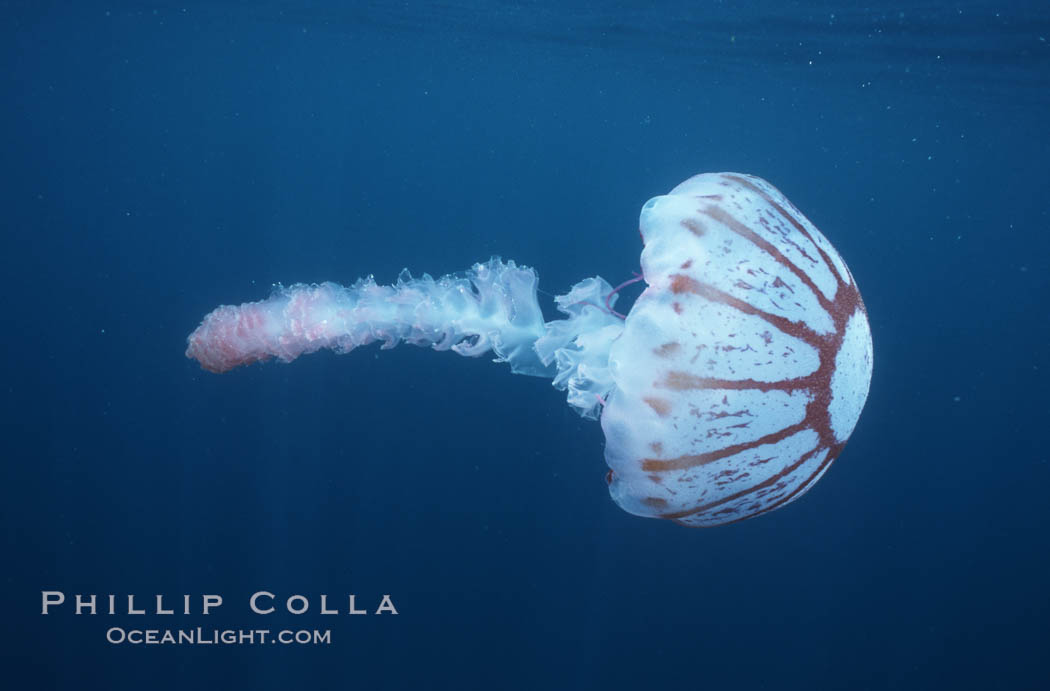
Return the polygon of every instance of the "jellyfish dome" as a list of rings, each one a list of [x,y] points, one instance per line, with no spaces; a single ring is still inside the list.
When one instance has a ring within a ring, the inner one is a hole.
[[[414,278],[405,271],[393,286],[378,286],[371,277],[346,287],[335,284],[278,286],[269,300],[215,309],[190,336],[187,355],[214,373],[272,358],[288,361],[325,347],[342,353],[379,340],[385,349],[404,342],[475,357],[490,352],[518,373],[550,378],[580,415],[600,421],[606,440],[607,483],[614,502],[633,515],[670,519],[688,526],[714,526],[742,520],[782,507],[810,489],[839,455],[858,420],[868,393],[874,355],[865,307],[845,262],[818,229],[767,181],[746,174],[699,174],[644,204],[640,218],[643,291],[625,317],[613,310],[618,294],[605,279],[588,277],[554,300],[564,318],[544,323],[537,296],[538,276],[533,269],[495,258],[460,275]]]

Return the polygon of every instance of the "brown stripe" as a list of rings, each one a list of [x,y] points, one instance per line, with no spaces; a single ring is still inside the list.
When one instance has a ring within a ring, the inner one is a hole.
[[[791,214],[780,204],[774,200],[763,190],[745,178],[728,174],[727,178],[751,190],[763,198],[766,202],[772,206],[782,215],[787,218],[798,231],[811,242],[821,256],[828,269],[839,283],[845,283],[845,277],[841,276],[835,265],[809,232],[795,217],[795,215],[806,217],[792,203],[795,214]]]
[[[700,282],[685,274],[672,274],[670,289],[675,294],[688,293],[697,295],[710,301],[724,304],[743,313],[759,317],[787,335],[793,336],[819,349],[827,339],[802,322],[795,322],[781,316],[772,314],[756,307],[745,301],[730,295],[709,284]]]
[[[688,455],[666,460],[662,460],[650,458],[641,460],[641,469],[646,472],[662,472],[687,469],[708,464],[761,446],[779,443],[785,439],[809,428],[805,420],[764,436],[755,440],[726,447],[713,451],[701,454]]]
[[[680,371],[669,371],[663,381],[655,382],[654,387],[678,391],[719,389],[730,390],[756,390],[764,393],[776,390],[789,392],[811,388],[819,383],[815,377],[816,371],[812,374],[798,378],[768,382],[750,379],[742,380],[734,380],[700,377]]]
[[[818,466],[818,467],[810,476],[787,495],[768,507],[748,516],[748,517],[760,515],[784,506],[805,491],[812,481],[833,461],[838,457],[845,445],[837,443],[836,447],[830,449],[826,457]]]
[[[666,417],[670,411],[671,407],[670,403],[665,399],[653,397],[644,397],[643,401],[649,405],[658,416],[662,417]]]
[[[770,242],[746,226],[722,208],[713,206],[698,211],[725,225],[733,232],[739,235],[758,247],[773,258],[777,263],[786,268],[792,273],[805,285],[809,288],[819,302],[822,308],[827,311],[831,310],[832,303],[818,287],[807,273],[788,258]]]
[[[668,342],[652,350],[657,357],[667,358],[680,351],[681,347],[680,343],[676,342]]]
[[[681,221],[681,225],[698,237],[701,237],[706,234],[706,230],[700,222],[692,218],[687,218]]]
[[[780,480],[791,473],[803,464],[823,447],[818,446],[803,455],[793,464],[788,466],[776,474],[768,478],[763,482],[728,496],[688,510],[665,514],[660,517],[676,520],[704,512],[721,505],[740,498],[756,491],[773,485]],[[751,517],[751,513],[746,517]]]

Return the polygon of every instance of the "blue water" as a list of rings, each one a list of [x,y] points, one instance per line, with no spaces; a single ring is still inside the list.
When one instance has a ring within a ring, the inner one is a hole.
[[[3,357],[0,484],[3,533],[1,684],[6,689],[318,688],[597,689],[1049,689],[1050,562],[1047,439],[1050,327],[1050,174],[1050,7],[1045,2],[839,5],[824,2],[672,3],[451,2],[446,3],[0,2],[0,184]],[[183,356],[186,336],[215,305],[264,298],[273,282],[394,280],[401,268],[447,274],[496,254],[538,268],[542,288],[554,294],[595,273],[617,284],[638,268],[640,205],[698,171],[745,171],[772,180],[819,226],[848,261],[866,300],[875,341],[875,372],[868,405],[846,451],[812,492],[786,509],[729,527],[698,531],[627,515],[607,498],[600,426],[576,416],[543,380],[509,375],[504,366],[408,347],[312,357],[211,376]],[[108,628],[197,628],[330,629],[330,645],[155,646],[107,643]],[[194,615],[74,615],[70,603],[42,617],[43,591],[194,598]],[[251,615],[246,600],[257,590],[312,598],[308,614]],[[390,593],[399,615],[345,615],[347,594],[372,610]],[[200,615],[201,594],[223,595],[220,611]],[[317,614],[320,593],[341,604],[338,617]]]

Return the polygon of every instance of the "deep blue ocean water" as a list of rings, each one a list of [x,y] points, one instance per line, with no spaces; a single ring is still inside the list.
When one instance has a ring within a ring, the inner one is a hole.
[[[1050,413],[1050,172],[1050,7],[1046,3],[606,2],[114,2],[0,2],[0,157],[4,279],[0,491],[3,537],[1,686],[12,689],[321,688],[594,689],[1049,689],[1050,539],[1048,420]],[[395,279],[402,268],[443,275],[497,255],[536,267],[550,294],[598,273],[616,284],[638,269],[640,205],[694,173],[727,169],[769,178],[821,228],[848,261],[866,300],[876,346],[869,403],[845,452],[813,491],[783,510],[729,527],[697,531],[624,513],[607,497],[600,426],[575,415],[544,380],[509,375],[506,366],[408,347],[314,356],[212,376],[183,356],[186,336],[215,305],[266,298],[273,283]],[[110,645],[107,628],[330,629],[330,645]],[[193,595],[193,615],[74,615],[70,603],[42,617],[41,591],[140,597]],[[251,615],[247,598],[259,590],[311,598],[308,614]],[[345,615],[347,594],[372,610],[390,593],[399,615]],[[217,613],[200,615],[201,594],[225,597]],[[324,592],[344,614],[316,613]]]

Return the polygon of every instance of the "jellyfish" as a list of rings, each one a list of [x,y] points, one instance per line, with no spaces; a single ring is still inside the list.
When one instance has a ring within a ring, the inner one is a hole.
[[[868,394],[874,357],[865,305],[846,263],[819,230],[778,190],[762,178],[735,173],[699,174],[645,203],[640,213],[641,275],[645,287],[625,316],[614,309],[620,290],[598,276],[584,279],[554,299],[562,318],[545,323],[538,300],[536,270],[494,257],[459,275],[413,277],[405,270],[393,285],[378,285],[370,275],[347,287],[336,284],[277,286],[268,300],[215,308],[189,337],[186,355],[212,373],[271,359],[287,362],[325,347],[341,354],[378,341],[385,350],[403,342],[472,357],[490,353],[516,373],[548,378],[582,417],[599,421],[605,437],[606,480],[611,498],[628,513],[702,527],[732,523],[783,507],[811,489],[842,450],[857,423]]]

